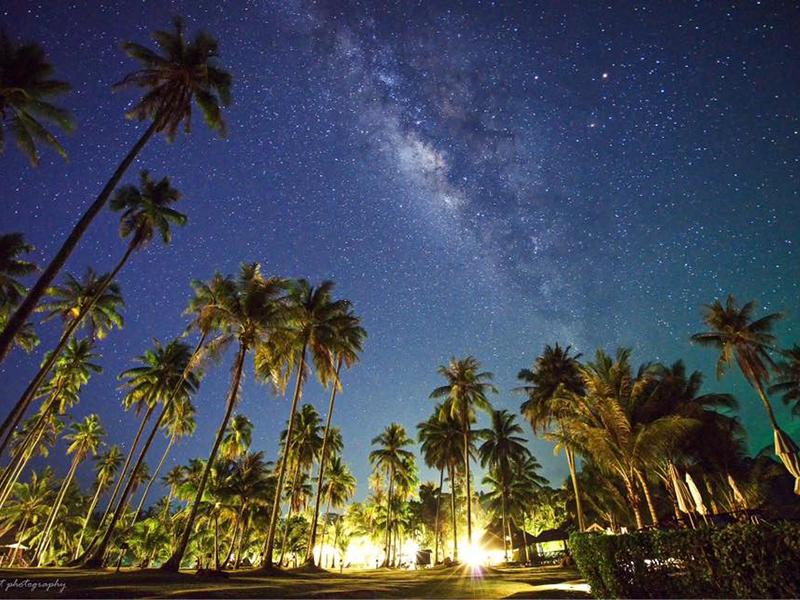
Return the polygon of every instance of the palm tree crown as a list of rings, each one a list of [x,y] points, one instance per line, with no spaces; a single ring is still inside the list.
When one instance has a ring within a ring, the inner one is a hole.
[[[218,63],[218,42],[206,32],[198,32],[192,41],[186,41],[183,21],[177,17],[173,23],[174,31],[157,31],[152,35],[161,54],[137,43],[127,42],[122,46],[127,54],[142,63],[142,69],[129,74],[119,83],[115,84],[115,88],[138,87],[146,91],[144,95],[127,114],[128,118],[139,120],[151,119],[157,126],[157,131],[164,131],[170,140],[174,138],[182,122],[187,133],[191,130],[192,103],[196,102],[201,111],[208,126],[222,135],[227,131],[220,106],[227,106],[230,102],[231,77]]]
[[[34,166],[38,165],[40,157],[37,147],[38,141],[51,147],[66,160],[68,154],[53,134],[42,124],[41,120],[52,122],[64,131],[71,132],[74,128],[74,121],[67,111],[50,103],[51,98],[68,92],[71,88],[68,83],[51,78],[54,70],[52,65],[48,62],[42,47],[34,43],[16,45],[4,32],[0,30],[0,155],[4,149],[4,137],[7,127],[19,148],[30,160]]]

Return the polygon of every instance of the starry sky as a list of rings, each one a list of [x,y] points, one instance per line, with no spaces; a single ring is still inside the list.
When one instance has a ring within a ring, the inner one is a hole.
[[[778,331],[782,345],[798,340],[800,269],[800,62],[798,5],[787,2],[629,3],[542,2],[399,2],[305,1],[81,3],[12,1],[0,9],[0,24],[13,38],[42,42],[60,77],[75,87],[60,103],[74,112],[79,129],[65,140],[69,163],[48,152],[37,170],[10,147],[0,161],[0,231],[22,231],[36,247],[36,261],[46,262],[145,126],[122,118],[136,95],[109,89],[136,65],[119,50],[124,39],[148,44],[150,32],[181,13],[191,31],[202,26],[220,39],[222,61],[235,77],[227,140],[213,137],[198,121],[190,138],[152,141],[124,180],[133,183],[140,168],[173,178],[189,220],[168,248],[155,245],[134,256],[119,278],[127,302],[125,330],[113,333],[101,347],[105,371],[86,387],[74,415],[100,412],[113,443],[130,444],[137,421],[121,411],[117,375],[157,337],[166,340],[182,332],[190,279],[235,272],[242,261],[260,261],[267,273],[336,281],[339,294],[352,300],[370,335],[361,362],[346,376],[334,419],[344,433],[345,456],[359,480],[358,499],[366,497],[369,440],[393,420],[412,432],[433,408],[427,394],[440,383],[434,369],[454,355],[475,354],[496,377],[495,406],[517,411],[522,398],[511,393],[518,369],[528,366],[546,343],[571,344],[583,353],[631,345],[635,362],[684,360],[707,374],[707,390],[733,391],[740,398],[753,449],[759,450],[770,438],[762,409],[736,372],[714,381],[714,352],[690,346],[688,336],[702,329],[700,306],[728,293],[759,301],[760,309],[789,311]],[[198,432],[175,448],[166,468],[208,453],[223,409],[231,361],[210,370],[197,397]],[[240,409],[255,422],[254,446],[273,458],[289,404],[255,381],[249,364]],[[67,266],[74,272],[110,269],[125,249],[109,212],[95,222]],[[42,352],[55,342],[58,326],[42,326],[43,345],[32,357],[17,352],[0,367],[4,404],[10,407],[31,376]],[[531,440],[531,447],[556,485],[566,474],[565,461],[543,440]],[[327,395],[311,384],[303,398],[325,412]],[[800,427],[782,406],[778,415],[797,438]],[[67,468],[61,452],[52,456],[59,471]]]

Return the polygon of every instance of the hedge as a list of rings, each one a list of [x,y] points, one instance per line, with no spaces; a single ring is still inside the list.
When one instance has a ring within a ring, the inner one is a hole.
[[[596,598],[800,598],[800,524],[784,522],[777,524],[739,524],[710,528],[639,532],[622,535],[587,534],[573,533],[570,539],[570,548],[577,566]]]

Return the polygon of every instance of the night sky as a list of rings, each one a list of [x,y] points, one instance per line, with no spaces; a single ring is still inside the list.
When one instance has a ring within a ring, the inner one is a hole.
[[[800,269],[800,11],[795,3],[760,2],[653,3],[594,6],[587,2],[395,2],[242,2],[36,3],[11,0],[0,11],[0,25],[15,39],[41,42],[60,75],[75,87],[60,103],[74,112],[79,129],[65,140],[69,163],[48,151],[36,170],[11,146],[0,160],[0,231],[23,231],[44,264],[145,127],[122,118],[136,94],[109,88],[137,65],[119,50],[124,39],[150,44],[149,34],[182,13],[191,32],[202,26],[220,39],[222,63],[234,74],[233,103],[226,112],[229,138],[217,140],[197,119],[193,134],[169,144],[161,138],[152,141],[123,181],[134,182],[141,167],[174,178],[190,221],[166,248],[156,244],[134,256],[119,278],[127,302],[125,327],[100,345],[105,371],[85,388],[75,418],[99,411],[113,442],[128,445],[136,428],[135,416],[121,412],[117,375],[157,337],[164,341],[182,332],[190,279],[235,272],[242,261],[261,261],[266,273],[336,281],[338,294],[351,299],[370,335],[361,362],[346,376],[334,420],[344,430],[345,456],[359,480],[358,499],[365,498],[369,440],[393,420],[413,434],[433,408],[427,394],[441,382],[434,370],[453,355],[475,354],[497,377],[495,405],[517,411],[522,398],[511,394],[519,368],[528,366],[546,343],[571,344],[584,353],[632,345],[636,362],[684,360],[707,374],[707,390],[733,391],[741,400],[754,451],[768,443],[768,425],[753,393],[733,371],[719,384],[713,378],[714,351],[689,346],[688,335],[703,329],[699,306],[732,291],[742,300],[757,298],[762,310],[790,312],[778,331],[783,345],[798,341]],[[209,371],[197,397],[198,432],[175,448],[166,468],[208,453],[223,410],[231,360]],[[289,405],[253,380],[249,364],[240,410],[255,422],[254,446],[273,458]],[[94,223],[68,265],[71,271],[110,270],[125,248],[109,211]],[[3,405],[10,408],[59,330],[56,322],[42,327],[43,343],[31,357],[16,351],[0,368]],[[566,473],[565,461],[543,440],[530,445],[556,485]],[[324,414],[328,396],[315,384],[303,396]],[[781,406],[779,416],[797,439],[800,427]],[[62,451],[52,458],[60,473],[67,467]],[[155,465],[163,440],[147,462]]]

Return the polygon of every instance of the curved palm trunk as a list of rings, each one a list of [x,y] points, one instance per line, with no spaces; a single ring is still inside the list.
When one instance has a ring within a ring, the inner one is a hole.
[[[274,541],[280,509],[281,498],[285,479],[288,456],[288,449],[291,445],[297,404],[302,390],[302,376],[305,366],[307,341],[305,341],[301,351],[301,359],[297,369],[297,375],[287,430],[287,434],[285,442],[285,450],[282,454],[269,528],[262,554],[262,567],[270,569],[273,565]]]
[[[149,480],[144,490],[131,523],[130,527],[136,524],[140,516],[150,489],[153,483],[157,478],[159,474],[175,440],[175,435],[171,435],[168,443],[155,470]],[[146,442],[142,452],[143,456],[149,448],[149,444]],[[153,430],[157,429],[158,423],[157,423]]]
[[[523,536],[523,543],[524,547],[525,557],[526,564],[530,564],[530,559],[528,539],[528,535],[526,529],[527,514],[524,510],[522,513],[522,523],[523,525],[521,529]]]
[[[637,469],[635,473],[644,493],[648,510],[650,514],[653,525],[658,527],[659,523],[659,519],[651,493],[647,482],[641,471]]]
[[[322,564],[322,555],[325,544],[326,538],[327,523],[327,519],[323,519],[322,528],[320,537],[321,541],[320,555],[319,558],[320,564]],[[330,515],[332,500],[332,490],[329,490],[328,492],[326,508],[326,516]]]
[[[0,426],[0,433],[5,436],[0,446],[0,455],[4,451],[10,440],[12,432],[18,425],[47,375],[68,342],[83,320],[86,315],[114,280],[133,252],[137,247],[138,241],[135,237],[129,244],[124,254],[114,269],[104,280],[90,300],[81,309],[77,317],[71,321],[64,331],[57,345],[45,361],[12,410]]]
[[[159,127],[160,120],[157,116],[121,162],[95,200],[74,227],[58,252],[42,273],[25,298],[10,317],[0,336],[0,361],[4,360],[13,345],[14,339],[32,314],[37,304],[62,268],[95,217],[101,212],[113,191],[128,168]],[[2,431],[6,428],[4,423]]]
[[[639,497],[634,485],[634,481],[628,476],[624,474],[623,480],[631,507],[634,514],[637,529],[642,529],[644,526],[643,519],[641,514]]]
[[[513,538],[511,526],[511,521],[510,518],[507,522],[507,528],[510,550],[510,554],[512,561],[513,559],[513,554],[514,550],[513,543]]]
[[[232,557],[242,521],[242,515],[244,511],[244,502],[241,508],[237,511],[234,523],[233,533],[231,539],[224,561],[222,561],[222,566],[227,567]]]
[[[240,567],[242,556],[243,545],[249,533],[250,517],[249,511],[244,517],[244,519],[236,550],[236,556],[233,568],[236,570]]]
[[[44,433],[46,423],[42,422],[38,427],[38,431],[35,430],[30,433],[35,433],[35,437],[28,443],[26,448],[21,448],[15,460],[7,467],[8,477],[5,487],[0,495],[0,510],[3,507],[13,491],[14,486],[18,480],[30,460]]]
[[[579,531],[585,531],[585,522],[581,499],[577,477],[575,458],[573,450],[569,448],[565,448],[565,454],[567,459],[573,490],[575,500]]]
[[[123,491],[115,511],[103,537],[101,542],[89,558],[82,565],[87,568],[96,568],[102,566],[103,559],[117,523],[122,516],[136,485],[135,478],[170,407],[191,370],[194,361],[201,349],[207,336],[205,331],[201,336],[181,377],[165,401],[159,414],[140,452]],[[149,407],[141,424],[133,445],[128,454],[123,471],[118,481],[100,524],[104,522],[118,492],[126,471],[146,423],[156,406]],[[174,440],[174,435],[168,445],[156,470],[147,485],[131,526],[136,523],[148,491],[163,464]]]
[[[189,517],[186,523],[178,545],[172,556],[161,566],[162,570],[177,572],[179,568],[187,547],[208,478],[226,430],[237,399],[247,347],[244,343],[240,343],[225,414],[218,430],[216,438],[207,462],[205,466],[199,487],[193,503]]]
[[[454,562],[458,562],[458,551],[456,505],[456,495],[454,481],[454,473],[455,469],[452,463],[448,467],[449,472],[450,484],[451,508],[451,513],[453,533],[453,558]]]
[[[321,452],[314,511],[311,523],[306,559],[307,564],[314,564],[314,558],[313,551],[316,544],[316,530],[318,521],[327,456],[327,448],[332,417],[342,361],[342,357],[339,357],[335,374],[335,379],[332,386]]]
[[[104,477],[102,480],[97,482],[97,488],[86,514],[73,558],[74,561],[79,557],[82,549],[82,543],[89,521],[99,499],[101,493],[105,486],[106,481]]]
[[[69,471],[62,485],[53,508],[47,521],[38,547],[34,557],[37,561],[37,566],[41,566],[47,550],[50,544],[52,530],[62,505],[63,501],[81,458],[77,453],[73,458]]]
[[[440,468],[440,479],[436,506],[434,530],[435,546],[433,566],[438,565],[439,547],[440,538],[439,529],[440,531],[439,523],[440,513],[441,495],[443,483],[444,467]]]
[[[9,568],[12,567],[16,559],[19,549],[19,544],[24,538],[27,532],[30,521],[27,515],[22,524],[18,530],[17,540],[18,544],[13,550],[10,557],[8,565]]]

